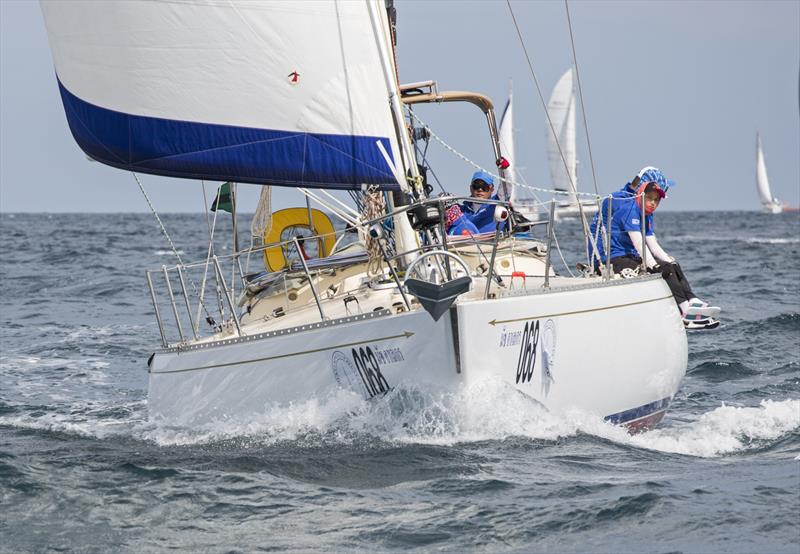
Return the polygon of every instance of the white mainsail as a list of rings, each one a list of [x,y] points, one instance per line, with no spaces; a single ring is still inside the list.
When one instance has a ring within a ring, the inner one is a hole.
[[[509,84],[509,93],[508,100],[503,111],[500,122],[499,135],[500,148],[503,156],[510,164],[509,168],[505,172],[506,178],[513,183],[518,183],[518,174],[516,170],[516,164],[517,160],[515,151],[513,127],[513,108],[511,84]],[[513,203],[518,197],[518,190],[516,186],[512,184],[509,187],[509,200]]]
[[[570,205],[577,206],[576,190],[577,182],[575,98],[572,69],[570,68],[561,76],[554,89],[547,106],[550,123],[545,121],[548,158],[552,185],[554,189],[570,192]]]
[[[41,4],[68,123],[79,146],[94,159],[124,169],[178,177],[307,187],[356,188],[363,182],[396,189],[398,185],[392,166],[402,165],[389,101],[395,94],[383,74],[381,37],[375,35],[368,2],[290,1],[259,2],[243,0],[219,2],[184,0],[177,2],[116,0],[112,2],[42,0]]]
[[[757,189],[760,199],[762,207],[762,211],[769,213],[778,213],[782,211],[782,207],[780,201],[773,197],[770,188],[763,151],[760,136],[757,132],[756,165],[756,179]]]

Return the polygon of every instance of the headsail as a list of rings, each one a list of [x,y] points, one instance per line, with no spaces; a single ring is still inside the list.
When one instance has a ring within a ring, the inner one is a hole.
[[[119,168],[169,176],[305,187],[356,188],[363,182],[393,189],[399,186],[391,167],[400,159],[389,101],[391,94],[383,75],[378,40],[385,39],[374,34],[367,2],[290,1],[256,2],[241,0],[214,2],[196,0],[140,2],[121,0],[111,2],[41,0],[42,8],[67,119],[76,142],[91,158]]]
[[[509,96],[501,117],[499,131],[499,139],[501,152],[504,158],[510,163],[510,167],[505,171],[505,177],[513,183],[518,183],[516,167],[517,160],[515,151],[513,131],[513,96],[511,88],[511,84],[509,84]],[[510,185],[510,192],[509,199],[513,202],[517,199],[519,191],[516,186]]]
[[[757,133],[756,166],[756,183],[763,211],[773,213],[777,213],[781,211],[781,205],[779,201],[772,196],[766,169],[765,160],[761,143],[760,137]]]
[[[548,159],[553,189],[570,191],[570,204],[577,205],[576,188],[577,184],[576,157],[576,131],[575,108],[575,96],[572,73],[572,68],[562,75],[557,83],[548,102],[547,111],[554,130],[551,130],[549,122],[545,121]]]

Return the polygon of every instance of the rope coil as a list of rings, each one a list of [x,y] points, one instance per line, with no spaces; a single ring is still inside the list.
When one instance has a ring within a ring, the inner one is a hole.
[[[385,198],[382,192],[375,187],[372,187],[363,194],[363,219],[369,221],[381,217],[385,212],[386,205]],[[383,258],[379,239],[373,237],[366,233],[365,245],[369,258],[367,270],[369,275],[374,275],[380,272],[382,268]]]

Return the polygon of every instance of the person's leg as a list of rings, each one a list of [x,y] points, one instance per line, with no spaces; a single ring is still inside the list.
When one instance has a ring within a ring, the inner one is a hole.
[[[627,278],[633,276],[638,273],[638,269],[641,264],[641,259],[631,256],[619,256],[611,259],[611,263],[614,273],[618,273]]]
[[[685,312],[685,309],[688,305],[688,297],[685,295],[683,287],[675,269],[672,264],[665,264],[661,266],[661,274],[663,278],[667,283],[674,297],[682,312]]]
[[[674,262],[672,265],[674,266],[674,270],[678,278],[679,283],[682,289],[682,295],[686,298],[688,302],[696,301],[701,302],[696,296],[692,290],[690,285],[682,269],[678,263]]]

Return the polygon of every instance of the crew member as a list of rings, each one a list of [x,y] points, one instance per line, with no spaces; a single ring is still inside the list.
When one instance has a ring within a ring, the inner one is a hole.
[[[495,204],[466,201],[461,204],[461,209],[465,217],[467,217],[480,233],[494,232],[496,228],[496,223],[494,219]],[[499,200],[498,196],[494,193],[494,178],[488,173],[484,171],[476,171],[472,177],[470,187],[470,194],[473,198],[489,200]]]
[[[642,262],[642,252],[646,252],[646,267],[650,273],[660,273],[666,281],[681,312],[682,317],[686,325],[704,317],[701,312],[709,306],[695,295],[682,269],[672,256],[665,252],[658,242],[655,235],[653,214],[666,194],[656,181],[641,182],[633,197],[617,197],[612,204],[612,215],[610,225],[607,229],[610,234],[610,257],[613,270],[624,278],[630,278],[638,275]],[[645,236],[642,238],[641,227],[642,202],[644,202],[645,224]],[[606,262],[604,253],[600,252],[602,264]]]

